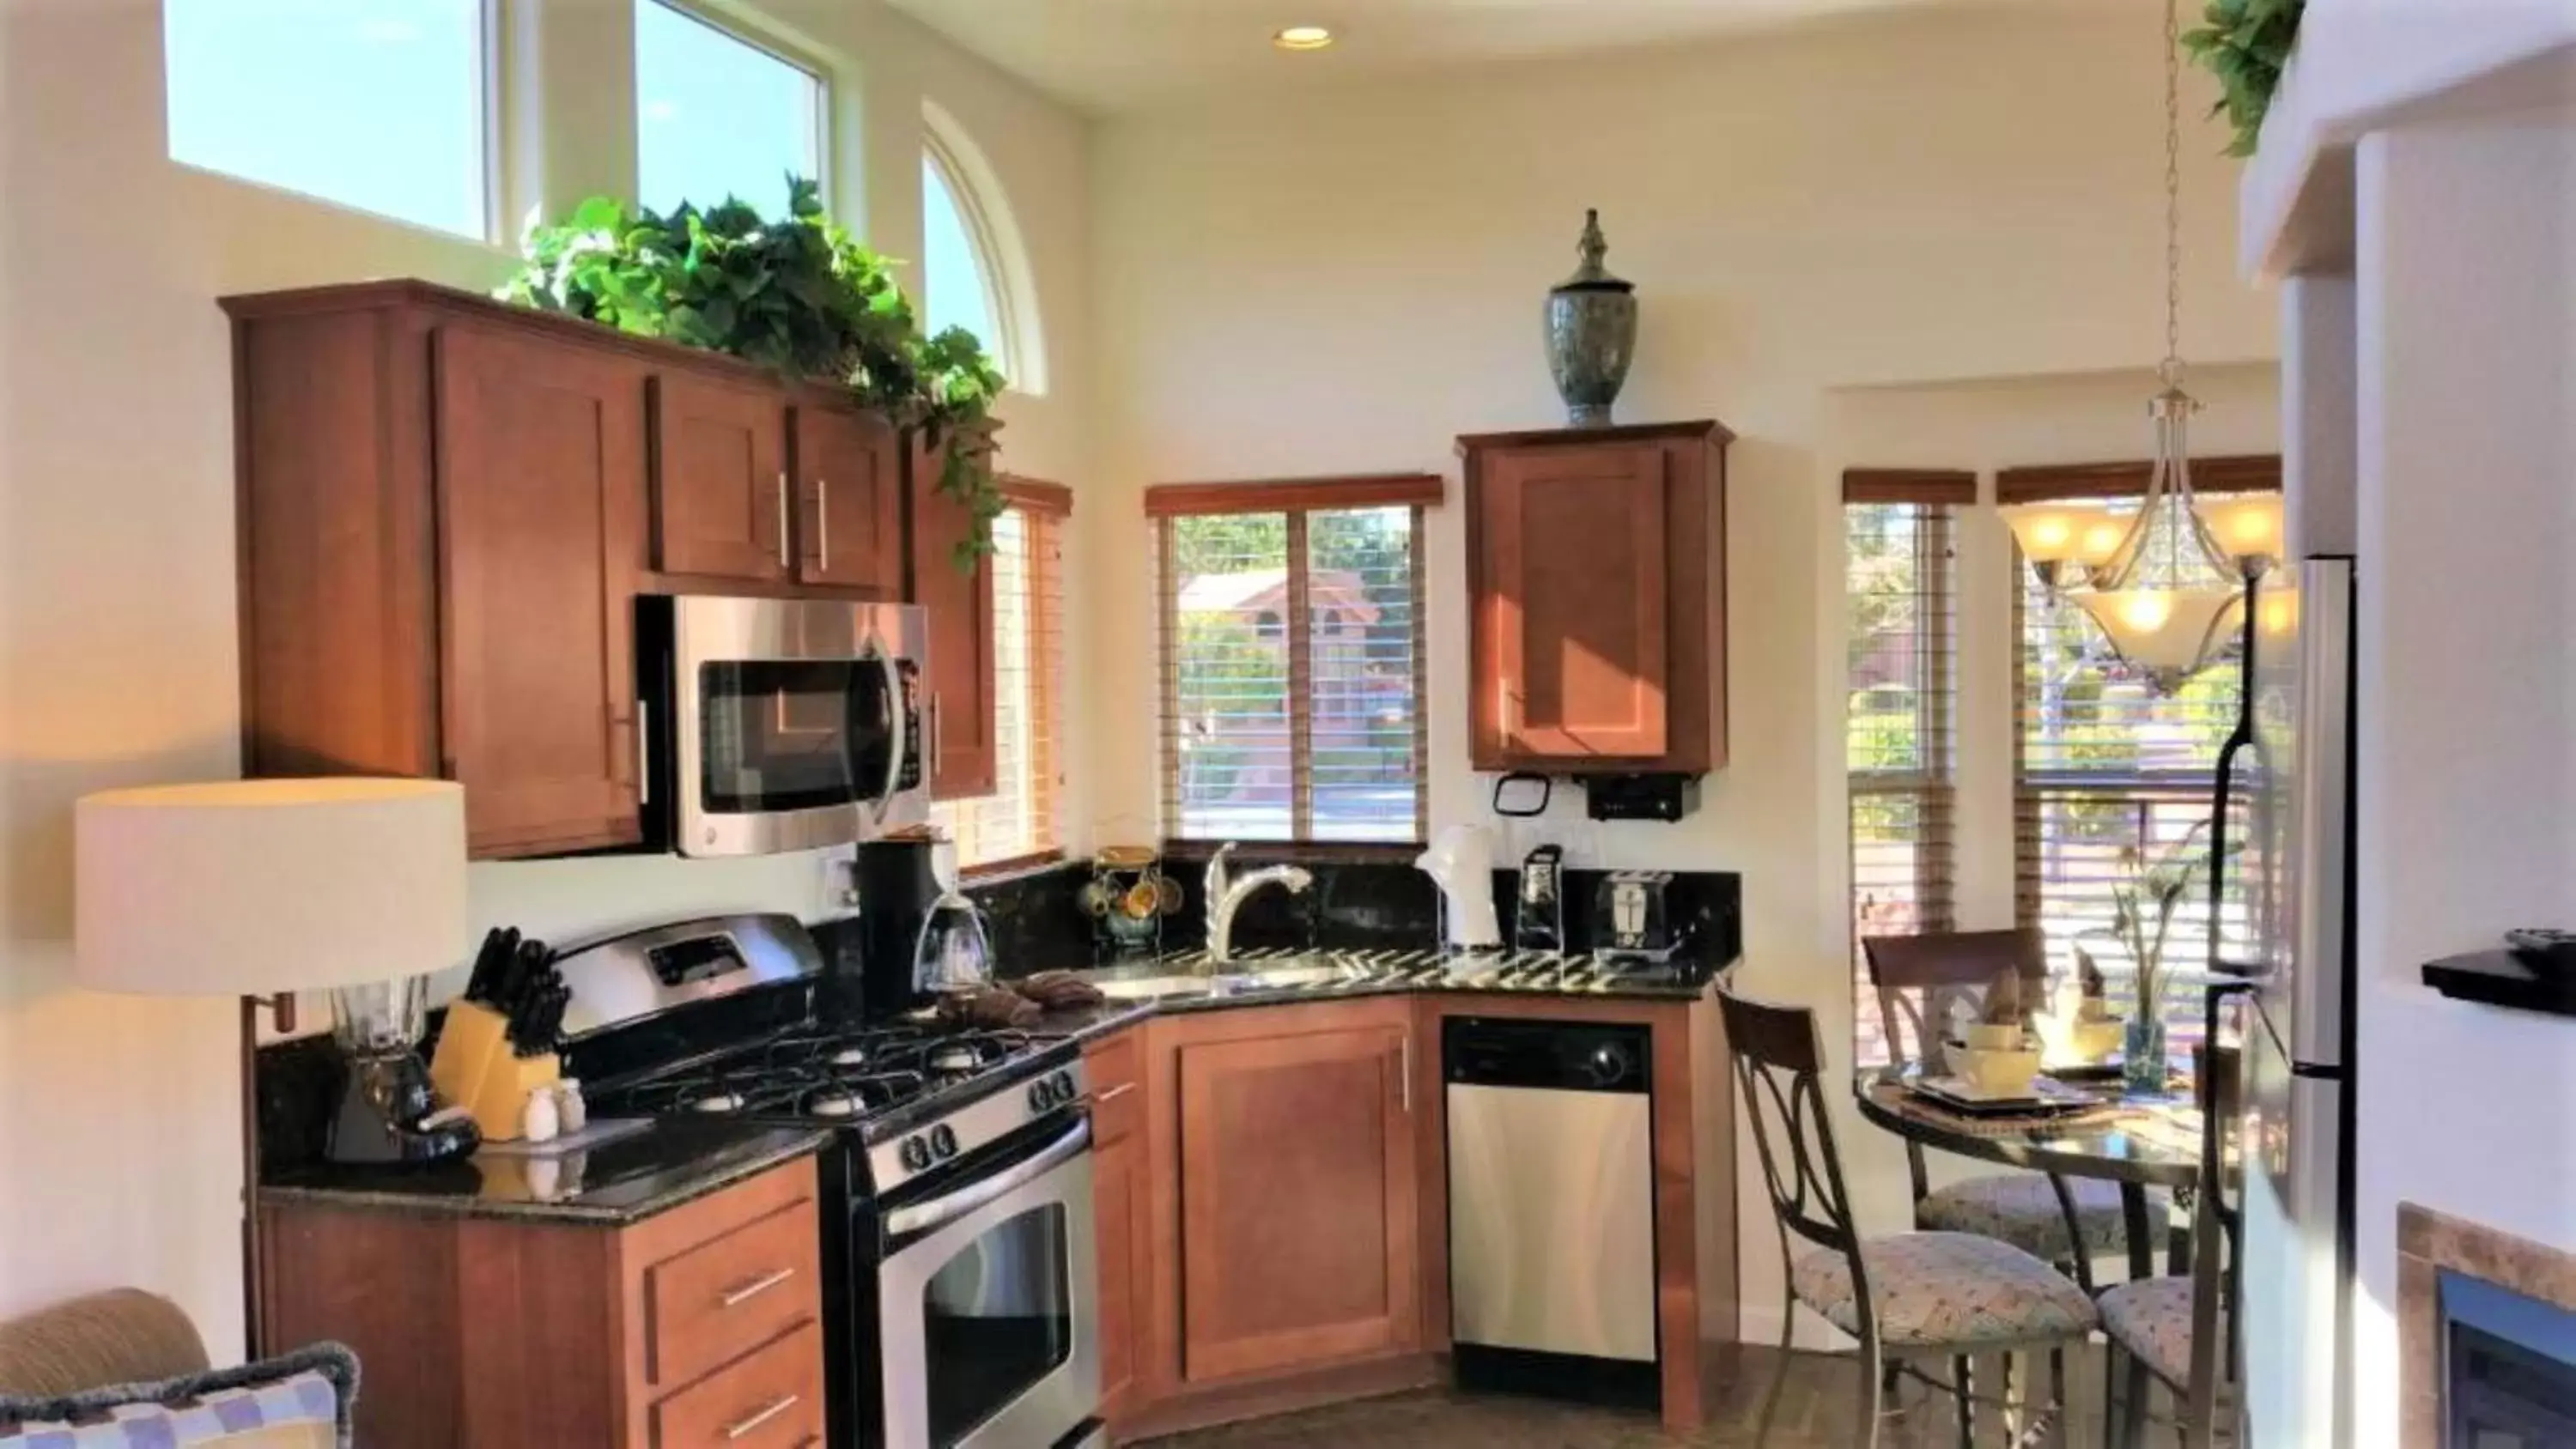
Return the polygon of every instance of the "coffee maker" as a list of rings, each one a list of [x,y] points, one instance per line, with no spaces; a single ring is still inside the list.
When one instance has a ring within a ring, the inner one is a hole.
[[[428,977],[416,975],[385,982],[333,989],[333,1034],[345,1072],[329,1127],[324,1154],[331,1161],[348,1165],[423,1167],[472,1152],[480,1143],[480,1131],[467,1108],[440,1103],[418,1048],[425,1032]]]
[[[895,838],[860,843],[853,868],[853,881],[860,899],[861,964],[854,983],[846,976],[834,996],[833,1009],[846,1016],[886,1016],[911,1010],[927,1001],[915,984],[915,962],[923,927],[943,893],[934,868],[935,842],[926,838]]]

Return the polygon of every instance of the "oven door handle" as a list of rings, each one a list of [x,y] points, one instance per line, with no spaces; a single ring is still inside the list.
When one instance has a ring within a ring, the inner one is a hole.
[[[887,1215],[885,1230],[891,1237],[908,1237],[947,1225],[1037,1180],[1090,1148],[1093,1136],[1088,1117],[1078,1119],[1064,1135],[1033,1156],[998,1175],[971,1184],[945,1196],[894,1210]]]

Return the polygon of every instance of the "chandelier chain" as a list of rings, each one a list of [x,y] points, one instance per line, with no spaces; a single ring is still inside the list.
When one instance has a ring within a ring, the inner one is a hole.
[[[2166,350],[2159,371],[2169,386],[2178,382],[2182,369],[2179,341],[2181,275],[2180,208],[2180,44],[2178,0],[2166,0],[2164,29],[2165,109]]]

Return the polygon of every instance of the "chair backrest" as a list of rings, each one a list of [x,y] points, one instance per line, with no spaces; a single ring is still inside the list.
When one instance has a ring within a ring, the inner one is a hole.
[[[2203,1123],[2200,1176],[2193,1214],[2193,1332],[2187,1422],[2194,1426],[2194,1443],[2210,1443],[2208,1428],[2216,1423],[2219,1382],[2236,1359],[2237,1316],[2221,1312],[2225,1301],[2241,1301],[2239,1229],[2244,1172],[2261,1170],[2239,1145],[2231,1175],[2230,1148],[2241,1137],[2242,1097],[2240,1049],[2219,1046],[2223,1016],[2232,998],[2241,1005],[2251,988],[2239,982],[2208,987],[2204,1003],[2204,1047],[2196,1089]],[[2260,1024],[2248,1022],[2243,1030],[2264,1030]]]
[[[2044,936],[2035,928],[1867,937],[1862,943],[1890,1052],[1899,1064],[1926,1067],[1937,1064],[1934,1047],[1947,1036],[1946,1027],[1963,1015],[1973,1018],[1981,1010],[1987,988],[2007,970],[2017,971],[2024,981],[2026,1009],[2037,1009],[2047,981],[2048,969]]]
[[[1771,1203],[1783,1231],[1846,1253],[1858,1274],[1857,1238],[1821,1083],[1825,1060],[1813,1011],[1737,996],[1730,981],[1719,986],[1721,1011],[1742,1098],[1751,1121]],[[1864,1286],[1856,1302],[1868,1302]]]

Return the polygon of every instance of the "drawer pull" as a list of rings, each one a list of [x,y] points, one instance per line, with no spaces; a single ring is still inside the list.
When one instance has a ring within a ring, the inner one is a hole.
[[[759,1278],[745,1283],[722,1294],[719,1306],[728,1309],[733,1308],[789,1281],[795,1274],[795,1269],[791,1267],[781,1269]]]
[[[740,1440],[772,1420],[789,1411],[801,1401],[801,1395],[791,1393],[780,1398],[745,1417],[725,1427],[724,1435],[727,1441]]]
[[[1138,1083],[1128,1080],[1096,1095],[1093,1100],[1093,1106],[1101,1106],[1125,1096],[1136,1090]]]

